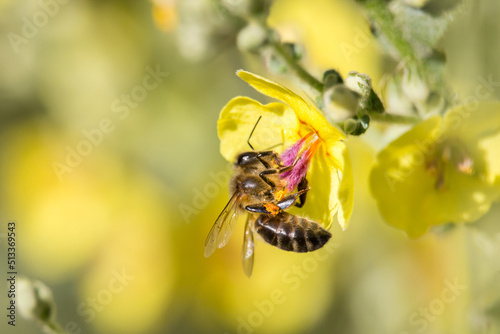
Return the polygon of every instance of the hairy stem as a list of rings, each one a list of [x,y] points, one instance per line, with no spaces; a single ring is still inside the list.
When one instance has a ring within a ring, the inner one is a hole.
[[[57,321],[53,320],[48,322],[43,323],[43,331],[48,334],[66,334],[66,332],[63,328]]]
[[[303,68],[287,51],[280,42],[276,41],[272,41],[270,44],[273,48],[283,59],[286,63],[289,68],[301,79],[321,94],[323,91],[323,84]]]
[[[388,39],[390,41],[391,45],[395,47],[399,53],[402,59],[415,60],[415,53],[412,46],[403,36],[402,32],[396,25],[394,16],[387,7],[388,5],[386,1],[382,0],[357,0],[366,10],[371,19]]]
[[[413,116],[407,116],[399,115],[384,113],[380,114],[376,113],[372,113],[371,115],[370,113],[370,119],[377,122],[389,123],[400,124],[416,124],[421,120],[417,117]]]

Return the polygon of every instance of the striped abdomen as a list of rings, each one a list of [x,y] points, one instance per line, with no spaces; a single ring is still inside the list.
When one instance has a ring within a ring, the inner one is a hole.
[[[283,211],[274,216],[270,215],[262,214],[255,220],[254,225],[255,232],[259,234],[266,242],[283,250],[302,253],[316,250],[324,246],[331,237],[331,233],[322,228],[318,223],[305,218],[292,215]]]

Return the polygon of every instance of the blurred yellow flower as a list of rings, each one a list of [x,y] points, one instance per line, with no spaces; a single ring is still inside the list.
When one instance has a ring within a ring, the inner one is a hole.
[[[492,202],[500,196],[500,103],[492,102],[483,102],[476,105],[463,105],[455,107],[448,111],[444,118],[436,116],[422,122],[393,142],[380,152],[370,177],[371,190],[377,201],[380,212],[388,223],[405,231],[410,237],[415,238],[425,233],[430,226],[452,222],[473,222],[488,211]]]
[[[169,32],[174,30],[176,28],[178,21],[178,17],[176,6],[176,0],[153,0],[153,7],[152,12],[155,23],[159,29]]]
[[[269,25],[280,33],[284,41],[303,44],[313,65],[323,68],[335,68],[345,76],[350,71],[356,70],[371,76],[375,90],[382,75],[381,66],[383,58],[379,47],[370,31],[369,23],[359,10],[356,3],[350,1],[310,0],[278,0],[273,2],[268,20]]]
[[[252,139],[253,146],[259,149],[282,143],[285,147],[295,143],[287,152],[288,156],[297,157],[300,153],[300,157],[306,161],[295,166],[303,168],[296,173],[307,172],[310,189],[308,193],[308,201],[315,204],[307,206],[307,212],[310,217],[319,221],[326,227],[330,227],[333,217],[337,212],[337,220],[343,229],[347,228],[353,205],[353,183],[350,159],[344,142],[345,136],[340,130],[330,124],[317,109],[295,93],[276,83],[251,73],[243,71],[238,71],[238,75],[255,89],[261,93],[286,103],[272,103],[265,105],[246,97],[237,97],[233,99],[222,109],[218,123],[218,133],[221,143],[220,149],[223,156],[226,160],[233,162],[237,154],[249,150],[246,146],[248,137],[259,116],[263,117]],[[293,182],[293,176],[289,176],[289,182]]]
[[[3,168],[0,177],[2,184],[3,209],[17,221],[24,242],[19,243],[18,252],[32,276],[42,279],[48,283],[77,281],[79,288],[79,303],[73,310],[74,316],[70,321],[80,328],[89,323],[95,332],[112,333],[146,333],[160,321],[166,321],[164,310],[169,306],[178,269],[173,263],[172,237],[170,223],[175,220],[166,202],[166,190],[157,180],[141,170],[121,163],[118,156],[109,153],[104,143],[61,181],[52,168],[52,161],[61,161],[66,154],[61,143],[70,142],[68,138],[56,131],[45,122],[31,121],[10,128],[4,134],[10,139],[3,141],[0,159],[12,162]]]

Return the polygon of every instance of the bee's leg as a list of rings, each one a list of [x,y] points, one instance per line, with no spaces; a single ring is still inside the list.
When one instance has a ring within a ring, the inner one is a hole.
[[[271,214],[271,211],[268,210],[268,208],[266,208],[265,204],[257,204],[253,205],[249,205],[245,207],[246,210],[253,213],[258,213]]]
[[[259,175],[264,182],[271,186],[272,190],[275,190],[276,186],[266,175],[273,174],[280,174],[290,170],[294,167],[292,166],[285,166],[287,167],[283,167],[276,169],[269,169],[262,171]]]
[[[295,203],[293,204],[297,207],[300,208],[305,204],[307,193],[307,191],[300,193],[298,201]],[[298,192],[300,192],[306,189],[308,190],[308,182],[306,178],[304,176],[301,181],[299,183],[297,187]]]
[[[282,164],[280,159],[277,154],[273,151],[272,152],[271,157],[276,164],[277,165],[280,167],[285,167]]]
[[[274,215],[283,210],[285,210],[295,204],[296,206],[301,207],[303,204],[303,197],[309,190],[309,188],[305,188],[293,194],[288,195],[279,201],[275,204],[273,203],[269,203],[249,205],[244,208],[248,211],[255,213],[268,214],[272,214]],[[298,197],[301,203],[296,203]]]
[[[309,190],[309,188],[305,188],[293,194],[287,196],[280,200],[277,204],[280,210],[285,210],[290,207],[290,206],[295,205],[299,207],[302,207],[304,203],[303,201],[303,197]],[[297,198],[299,198],[301,202],[297,204]]]
[[[262,157],[270,156],[275,163],[280,167],[283,167],[279,158],[275,152],[273,151],[264,151],[257,154],[257,159],[263,164],[266,169],[269,169],[270,167],[269,163],[265,161]]]

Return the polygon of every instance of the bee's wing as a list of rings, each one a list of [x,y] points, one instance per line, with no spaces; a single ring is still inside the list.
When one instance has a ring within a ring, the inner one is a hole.
[[[207,237],[205,244],[205,249],[204,253],[205,257],[209,257],[215,250],[217,246],[217,248],[221,248],[225,246],[231,235],[234,229],[235,222],[237,221],[238,206],[237,205],[240,194],[239,192],[235,192],[221,213],[212,227]]]
[[[253,232],[250,221],[249,217],[248,215],[245,228],[243,244],[242,253],[242,259],[243,269],[246,275],[249,277],[251,276],[253,270],[254,258],[254,241]]]

